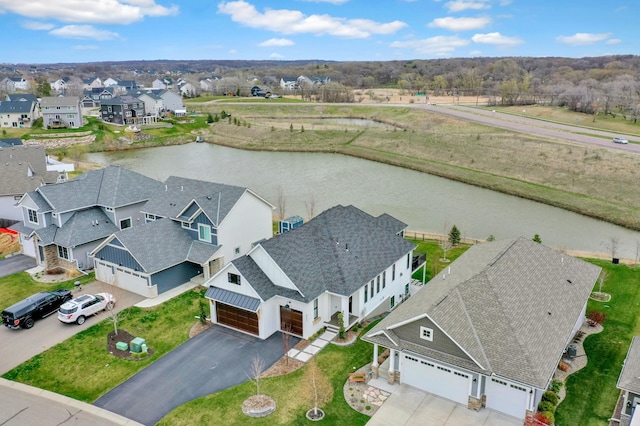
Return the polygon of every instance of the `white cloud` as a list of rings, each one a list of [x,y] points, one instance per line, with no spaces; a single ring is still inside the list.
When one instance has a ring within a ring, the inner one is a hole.
[[[279,47],[286,46],[290,46],[294,45],[294,42],[288,39],[282,38],[276,39],[278,38],[274,38],[267,40],[258,44],[258,46],[265,47],[271,47],[275,46]]]
[[[622,41],[621,39],[613,38],[612,39],[608,39],[606,42],[607,45],[613,45],[621,43]]]
[[[609,33],[602,33],[598,34],[590,33],[577,33],[571,36],[560,36],[556,37],[556,40],[562,43],[573,46],[589,45],[608,39],[613,34]]]
[[[284,56],[280,54],[276,53],[272,53],[268,56],[271,58],[276,59],[280,59],[284,58]]]
[[[467,10],[477,10],[488,9],[491,7],[486,0],[466,1],[467,0],[452,0],[454,1],[446,2],[445,7],[451,12],[459,12]]]
[[[480,29],[491,23],[491,19],[488,17],[479,17],[475,18],[467,17],[456,18],[452,17],[447,17],[443,18],[437,18],[427,25],[433,28],[441,28],[453,31],[466,31],[476,29]]]
[[[476,43],[497,45],[495,46],[504,47],[515,46],[523,43],[522,39],[515,37],[509,37],[501,35],[499,32],[492,32],[494,33],[480,34],[476,34],[472,37],[472,41]]]
[[[386,23],[381,23],[365,19],[357,19],[337,18],[326,14],[320,15],[304,15],[301,11],[282,9],[265,9],[264,13],[258,12],[255,7],[243,0],[238,1],[222,2],[218,4],[218,13],[229,15],[233,21],[249,27],[262,29],[285,34],[294,34],[309,33],[317,35],[330,35],[348,38],[367,38],[374,34],[391,34],[407,26],[405,22],[397,21]]]
[[[8,11],[23,16],[36,19],[54,19],[63,22],[101,24],[129,24],[140,21],[146,16],[154,17],[178,14],[178,6],[166,7],[155,3],[155,0],[40,0],[0,0],[0,11]]]
[[[43,31],[54,29],[55,25],[48,23],[41,22],[35,21],[25,21],[22,23],[22,27],[26,29],[40,31],[45,30]]]
[[[416,53],[435,56],[447,56],[454,52],[456,48],[465,46],[469,44],[469,41],[455,36],[448,37],[446,36],[436,36],[431,38],[407,41],[397,41],[390,44],[391,48],[406,48],[413,49]]]
[[[73,49],[78,50],[97,50],[98,48],[98,46],[94,45],[77,45],[73,46]]]
[[[90,25],[69,25],[51,30],[49,33],[58,37],[76,39],[91,39],[103,41],[115,39],[120,37],[118,33],[105,30],[100,30]]]

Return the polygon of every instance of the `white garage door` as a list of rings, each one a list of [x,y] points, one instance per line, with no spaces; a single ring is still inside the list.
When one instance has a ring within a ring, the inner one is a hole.
[[[401,381],[404,383],[462,404],[467,405],[468,401],[470,376],[462,372],[454,370],[448,367],[407,355],[403,355]]]
[[[122,268],[113,266],[100,262],[96,262],[96,279],[111,284],[116,283],[118,287],[120,287],[132,292],[148,297],[150,296],[148,285],[147,278],[136,273],[131,272]]]
[[[24,255],[36,258],[36,254],[34,240],[33,238],[29,238],[24,234],[20,234],[22,249]]]
[[[497,378],[491,378],[487,381],[486,390],[486,407],[498,411],[502,412],[524,420],[529,394],[529,389],[523,387]]]

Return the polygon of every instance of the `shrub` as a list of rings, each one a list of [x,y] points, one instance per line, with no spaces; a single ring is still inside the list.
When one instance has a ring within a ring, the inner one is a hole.
[[[606,317],[607,316],[603,313],[598,311],[593,311],[588,314],[589,325],[594,325],[601,324],[605,321]]]
[[[558,365],[558,369],[559,369],[564,372],[566,372],[570,370],[570,365],[563,361],[560,361]]]
[[[557,380],[553,380],[549,388],[551,390],[555,393],[557,394],[561,389],[563,385],[562,381]]]
[[[557,394],[552,391],[548,390],[546,391],[545,391],[541,398],[541,402],[546,401],[550,402],[555,407],[558,403],[559,398],[558,398]]]
[[[553,412],[547,411],[545,412],[538,413],[540,416],[539,420],[547,424],[547,425],[551,425],[554,424],[555,419],[554,414]]]
[[[541,412],[553,412],[555,411],[555,407],[551,402],[547,401],[541,401],[538,406],[538,411]]]

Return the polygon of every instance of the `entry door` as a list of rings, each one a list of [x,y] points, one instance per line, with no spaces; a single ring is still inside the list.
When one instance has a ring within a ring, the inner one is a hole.
[[[302,312],[281,306],[280,308],[281,330],[297,335],[302,336],[303,334],[303,327]]]
[[[349,303],[348,312],[349,314],[353,314],[353,298],[351,295],[349,298]]]

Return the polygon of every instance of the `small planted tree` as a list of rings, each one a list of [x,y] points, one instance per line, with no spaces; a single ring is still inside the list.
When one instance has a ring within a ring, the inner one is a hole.
[[[256,396],[260,396],[260,384],[261,376],[265,369],[265,362],[260,355],[255,355],[252,359],[249,373],[247,374],[249,378],[256,386]]]
[[[454,223],[449,233],[449,242],[453,245],[451,246],[455,246],[459,244],[461,240],[461,235],[460,231]]]
[[[537,243],[542,243],[541,237],[537,233],[533,236],[532,240]]]
[[[339,312],[337,318],[338,318],[338,322],[339,328],[338,337],[341,339],[345,339],[346,335],[346,333],[344,321],[344,316],[342,312]]]
[[[324,414],[320,407],[330,401],[333,396],[333,389],[330,382],[317,365],[314,357],[307,364],[305,374],[305,395],[313,405],[313,408],[307,412],[307,416],[313,420],[318,420],[324,417]]]
[[[488,236],[486,240],[488,242],[495,241],[495,238],[493,234],[492,234]]]

